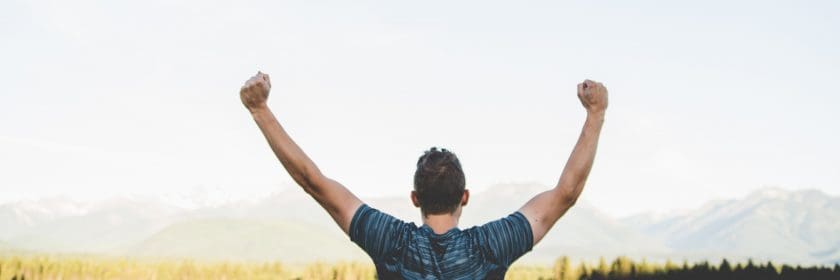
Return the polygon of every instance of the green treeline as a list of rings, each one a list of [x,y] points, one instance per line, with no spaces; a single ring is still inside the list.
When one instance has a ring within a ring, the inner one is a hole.
[[[609,263],[602,258],[594,266],[583,263],[573,266],[567,257],[563,257],[554,262],[554,274],[552,278],[537,277],[528,279],[585,280],[631,279],[736,279],[740,280],[761,279],[840,279],[840,265],[828,266],[812,266],[808,267],[784,265],[776,265],[771,262],[763,263],[755,263],[750,260],[745,263],[734,264],[725,259],[718,264],[711,264],[706,261],[692,264],[685,262],[678,264],[668,261],[664,263],[651,263],[644,261],[637,262],[625,257],[619,257]]]

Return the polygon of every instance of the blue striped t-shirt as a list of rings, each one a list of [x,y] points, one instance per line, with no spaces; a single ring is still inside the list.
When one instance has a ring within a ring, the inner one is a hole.
[[[427,225],[418,227],[413,223],[407,223],[366,205],[361,205],[352,218],[349,233],[351,240],[363,249],[372,259],[376,267],[379,279],[502,279],[511,263],[533,248],[533,237],[530,225],[522,213],[516,212],[504,218],[464,230],[453,228],[443,234],[437,234]]]

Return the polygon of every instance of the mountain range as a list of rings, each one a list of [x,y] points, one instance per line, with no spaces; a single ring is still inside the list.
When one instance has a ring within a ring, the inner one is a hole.
[[[188,208],[180,207],[153,197],[123,197],[92,203],[57,197],[0,204],[0,253],[90,254],[158,258],[187,258],[217,260],[278,261],[294,263],[315,261],[364,260],[366,255],[348,239],[318,205],[301,190],[288,189],[257,200],[239,201]],[[533,250],[519,261],[527,263],[548,263],[563,255],[590,260],[603,256],[609,258],[621,255],[652,260],[742,260],[769,261],[796,264],[840,264],[840,199],[815,190],[789,191],[773,188],[763,188],[739,199],[710,201],[700,208],[664,216],[643,214],[618,219],[604,214],[591,204],[580,202],[565,215]],[[460,225],[462,229],[492,221],[512,213],[532,197],[548,187],[530,184],[505,184],[491,187],[474,195],[464,211]],[[407,221],[420,224],[419,212],[406,197],[365,199],[369,205]]]

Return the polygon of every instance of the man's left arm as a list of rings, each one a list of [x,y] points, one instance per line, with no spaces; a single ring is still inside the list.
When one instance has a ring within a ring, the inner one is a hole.
[[[356,196],[340,183],[323,175],[315,164],[289,136],[266,104],[271,85],[267,74],[259,72],[244,84],[240,91],[241,100],[251,114],[276,156],[293,179],[325,209],[344,232],[349,234],[351,221],[355,212],[363,203]]]

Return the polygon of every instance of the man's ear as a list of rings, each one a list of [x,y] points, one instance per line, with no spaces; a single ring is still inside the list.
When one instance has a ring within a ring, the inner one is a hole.
[[[469,190],[467,189],[465,189],[461,199],[461,206],[466,206],[468,204],[469,198]]]
[[[417,197],[417,192],[415,191],[411,191],[411,195],[410,195],[412,202],[414,206],[419,208],[421,206],[419,201]]]

